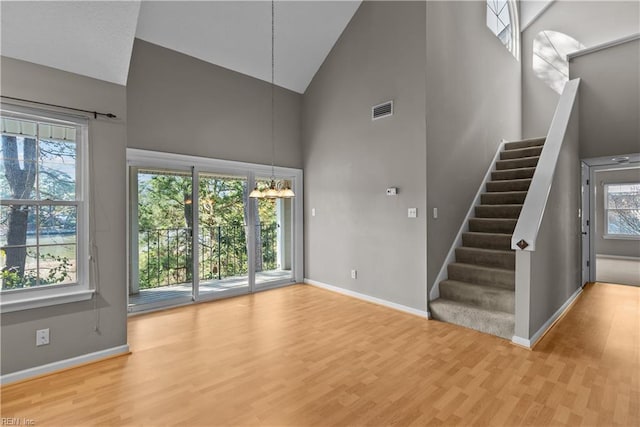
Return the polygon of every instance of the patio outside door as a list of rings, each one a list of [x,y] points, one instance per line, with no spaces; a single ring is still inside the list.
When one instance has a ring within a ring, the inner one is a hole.
[[[247,196],[254,186],[264,186],[270,177],[264,174],[272,168],[265,166],[128,149],[129,177],[129,312],[136,312],[237,295],[289,284],[302,280],[302,171],[284,168],[276,169],[275,178],[280,185],[290,186],[298,195],[293,199],[254,199]]]
[[[193,244],[193,198],[192,174],[190,170],[175,170],[131,168],[131,197],[132,201],[131,230],[131,277],[129,291],[129,310],[133,311],[183,303],[191,301],[194,295]]]
[[[247,226],[249,210],[245,202],[247,195],[247,178],[244,177],[204,172],[198,172],[198,213],[197,217],[198,227],[197,254],[198,281],[197,294],[198,299],[209,299],[232,293],[246,293],[249,289],[249,271]]]

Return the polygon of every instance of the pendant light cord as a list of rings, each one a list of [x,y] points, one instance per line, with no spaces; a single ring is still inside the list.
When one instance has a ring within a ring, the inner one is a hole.
[[[275,53],[274,55],[275,47],[275,0],[271,0],[271,5],[271,132],[272,154],[272,160],[271,164],[272,170],[271,179],[275,179],[274,165],[275,157],[275,115],[274,111],[275,105],[274,99],[275,73]]]

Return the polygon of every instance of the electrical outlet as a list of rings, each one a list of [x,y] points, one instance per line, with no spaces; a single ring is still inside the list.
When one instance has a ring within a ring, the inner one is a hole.
[[[417,216],[417,208],[408,208],[408,218],[416,218]]]
[[[397,189],[396,187],[386,188],[386,195],[389,196],[393,196],[397,195]]]
[[[353,269],[352,271],[351,269],[351,278],[353,279],[357,279],[357,270]]]
[[[36,332],[36,346],[41,346],[50,344],[49,328],[38,330]]]

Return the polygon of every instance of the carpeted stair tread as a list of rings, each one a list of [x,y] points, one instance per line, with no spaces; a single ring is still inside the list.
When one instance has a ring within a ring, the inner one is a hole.
[[[522,204],[512,204],[490,205],[481,205],[483,204],[475,206],[475,211],[476,217],[483,218],[509,218],[516,219],[518,218],[522,208]]]
[[[529,147],[540,146],[544,145],[545,141],[546,141],[546,137],[538,137],[516,141],[509,142],[505,143],[505,150],[509,150]]]
[[[491,172],[491,178],[493,181],[504,180],[527,179],[533,177],[536,167],[531,167],[529,168],[520,168],[504,170],[498,170]]]
[[[503,170],[520,168],[527,167],[534,167],[538,164],[539,156],[534,156],[532,157],[526,157],[514,159],[504,160],[500,160],[496,161],[496,170]]]
[[[486,187],[486,192],[495,192],[518,191],[527,191],[530,186],[531,182],[530,178],[526,179],[519,179],[505,180],[491,181],[487,182]]]
[[[527,191],[506,191],[504,192],[489,192],[481,194],[481,204],[485,205],[518,204],[523,204],[527,194]]]
[[[468,220],[468,231],[462,233],[462,246],[455,247],[455,261],[447,264],[447,279],[439,283],[440,298],[429,303],[431,313],[435,319],[467,327],[508,339],[513,338],[515,322],[515,251],[511,249],[511,240],[543,149],[545,138],[533,138],[506,143],[494,165],[490,180],[485,185],[486,191],[480,195],[480,203],[474,207],[476,217]]]
[[[469,221],[469,228],[470,232],[495,233],[508,233],[512,234],[517,223],[517,219],[493,218],[471,218]]]
[[[512,233],[481,232],[472,231],[462,233],[462,241],[464,247],[474,247],[487,249],[506,250],[511,250],[511,245]]]
[[[448,279],[477,284],[482,285],[486,285],[499,287],[507,289],[515,289],[515,271],[507,269],[482,266],[457,262],[448,265]]]
[[[528,147],[515,149],[505,150],[500,153],[500,160],[517,159],[527,157],[540,156],[543,148],[542,146],[536,146],[534,147]]]
[[[506,289],[451,280],[444,280],[440,285],[440,297],[448,300],[477,306],[485,309],[513,313],[515,312],[515,291]]]
[[[498,336],[507,339],[512,339],[514,332],[515,317],[514,314],[493,310],[489,310],[463,303],[440,298],[430,303],[430,311],[434,319],[440,320],[445,322],[452,323],[486,333]]]
[[[499,268],[511,270],[515,270],[515,252],[510,250],[501,250],[472,247],[466,247],[462,246],[455,249],[456,259],[457,262],[482,266]]]

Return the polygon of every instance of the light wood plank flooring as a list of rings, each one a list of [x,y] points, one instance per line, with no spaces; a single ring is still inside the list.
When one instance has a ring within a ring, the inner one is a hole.
[[[557,425],[640,426],[640,288],[597,284],[588,286],[571,310],[531,352],[505,340],[448,324],[427,320],[312,287],[299,285],[242,297],[158,312],[129,319],[129,339],[133,354],[2,388],[2,417],[24,417],[34,419],[37,426],[142,425],[288,425],[297,426],[386,425],[414,426],[437,425]]]

